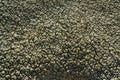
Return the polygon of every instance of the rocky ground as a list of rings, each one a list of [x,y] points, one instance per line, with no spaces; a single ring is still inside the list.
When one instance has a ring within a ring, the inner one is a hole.
[[[120,80],[120,0],[0,0],[0,80]]]

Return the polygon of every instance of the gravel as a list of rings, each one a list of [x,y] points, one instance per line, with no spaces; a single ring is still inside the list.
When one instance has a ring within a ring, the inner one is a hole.
[[[0,0],[0,80],[120,80],[120,0]]]

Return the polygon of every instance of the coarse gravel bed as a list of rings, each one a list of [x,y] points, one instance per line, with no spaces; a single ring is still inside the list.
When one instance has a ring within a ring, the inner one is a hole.
[[[0,0],[0,80],[120,80],[120,0]]]

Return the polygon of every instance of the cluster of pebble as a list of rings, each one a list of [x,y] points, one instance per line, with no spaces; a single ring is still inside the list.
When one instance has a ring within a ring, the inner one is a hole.
[[[120,78],[120,0],[0,0],[0,79],[3,80],[119,80]]]

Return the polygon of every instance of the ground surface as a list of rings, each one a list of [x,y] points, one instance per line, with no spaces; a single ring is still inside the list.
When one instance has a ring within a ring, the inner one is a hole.
[[[0,80],[120,80],[120,0],[57,0],[0,0]]]

